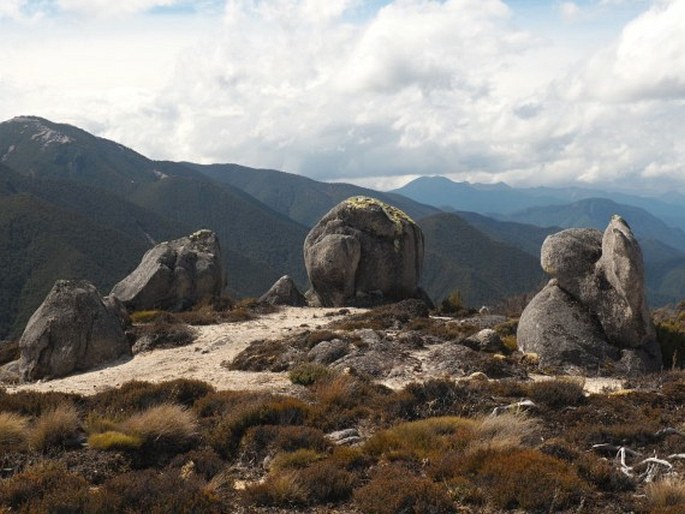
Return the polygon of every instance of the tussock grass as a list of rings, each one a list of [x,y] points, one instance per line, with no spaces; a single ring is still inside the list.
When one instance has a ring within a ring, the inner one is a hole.
[[[685,479],[674,477],[668,477],[649,484],[645,487],[646,503],[651,512],[681,512],[685,511]]]
[[[190,409],[174,404],[166,403],[150,408],[129,418],[121,424],[124,433],[139,437],[145,445],[154,446],[162,446],[176,448],[185,448],[190,446],[195,440],[198,434],[198,424],[197,419]]]
[[[4,453],[12,451],[22,451],[26,449],[28,442],[28,418],[19,414],[8,412],[0,412],[0,453]]]
[[[29,441],[31,447],[39,451],[45,451],[50,449],[74,444],[80,429],[80,421],[78,412],[76,408],[73,404],[64,403],[45,411],[39,416],[30,432]]]

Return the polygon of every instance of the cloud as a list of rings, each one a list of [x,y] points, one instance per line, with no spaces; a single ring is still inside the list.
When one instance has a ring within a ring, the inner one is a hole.
[[[568,21],[572,21],[576,19],[580,15],[581,11],[580,7],[574,2],[570,1],[565,1],[560,4],[560,11],[563,18]]]
[[[508,57],[522,53],[532,44],[532,37],[513,28],[509,8],[498,0],[453,0],[448,2],[405,0],[388,4],[369,19],[353,22],[348,21],[355,2],[296,2],[286,0],[270,2],[231,1],[227,4],[225,36],[184,55],[168,88],[142,122],[147,126],[167,123],[177,155],[216,161],[228,160],[304,173],[320,178],[363,177],[368,175],[436,171],[494,159],[489,155],[480,156],[478,151],[488,152],[482,131],[495,122],[503,99],[494,91],[504,89],[498,73],[509,66]]]
[[[113,15],[130,14],[144,12],[157,7],[167,7],[181,3],[181,0],[118,0],[114,1],[108,0],[57,0],[60,9],[67,12],[72,12],[93,15]]]
[[[80,40],[67,27],[51,39],[35,38],[34,49],[13,55],[17,48],[31,47],[4,40],[6,69],[0,68],[0,77],[12,85],[12,104],[0,102],[0,114],[14,109],[72,122],[123,143],[153,158],[238,163],[299,173],[326,180],[351,180],[369,185],[393,185],[421,174],[450,174],[453,178],[526,184],[580,184],[641,189],[685,188],[685,152],[684,37],[678,21],[685,18],[685,0],[657,0],[617,32],[612,42],[569,70],[560,64],[559,40],[553,28],[542,36],[519,29],[520,23],[507,5],[500,0],[394,0],[370,10],[362,0],[228,0],[220,20],[192,24],[184,17],[175,25],[165,25],[171,17],[132,17],[96,25]],[[188,3],[144,0],[119,6],[145,12],[163,5],[179,8]],[[562,24],[554,12],[547,21],[582,38],[593,34],[584,23]],[[72,10],[106,8],[105,2],[70,1]],[[625,9],[599,0],[581,8]]]

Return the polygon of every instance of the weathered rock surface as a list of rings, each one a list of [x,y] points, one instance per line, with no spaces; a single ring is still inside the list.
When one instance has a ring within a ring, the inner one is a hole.
[[[130,353],[130,347],[123,330],[121,318],[109,307],[93,285],[85,281],[67,281],[61,280],[56,283],[41,305],[31,317],[19,342],[20,352],[19,369],[24,379],[30,380],[59,377],[78,371],[86,370]]]
[[[187,309],[201,300],[219,296],[224,288],[225,282],[221,259],[220,246],[216,235],[211,230],[201,230],[191,235],[177,240],[161,243],[146,252],[137,268],[113,288],[111,294],[119,299],[129,311],[150,309],[179,310]]]
[[[328,212],[309,233],[304,244],[304,256],[307,272],[312,285],[312,293],[315,303],[326,306],[361,305],[421,296],[418,287],[423,262],[424,242],[421,229],[403,212],[372,198],[354,197],[342,202]]]
[[[490,328],[486,328],[465,339],[462,343],[463,344],[475,350],[478,350],[490,353],[503,353],[507,351],[498,333],[494,330]]]
[[[285,275],[277,280],[271,288],[257,300],[261,303],[267,303],[273,305],[284,305],[300,307],[306,305],[306,300],[304,296],[298,289],[291,276]]]
[[[571,370],[597,371],[601,367],[611,367],[621,372],[639,372],[659,369],[661,365],[661,354],[650,318],[644,290],[644,268],[641,250],[627,223],[618,216],[614,216],[603,234],[595,229],[568,229],[548,237],[541,248],[541,263],[544,270],[554,277],[524,310],[519,323],[517,338],[520,350],[538,354],[542,366],[551,365],[565,367]]]

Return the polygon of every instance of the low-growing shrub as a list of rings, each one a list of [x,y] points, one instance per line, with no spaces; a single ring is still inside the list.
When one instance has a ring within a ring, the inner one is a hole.
[[[302,449],[307,449],[317,452],[322,452],[328,449],[330,444],[326,439],[322,431],[313,427],[286,425],[259,425],[247,429],[240,446],[242,460],[247,464],[260,462],[269,454],[281,452],[292,452]]]
[[[250,485],[242,493],[243,501],[248,505],[271,506],[293,506],[304,505],[307,501],[306,492],[303,486],[299,480],[295,471],[284,472],[271,474],[262,482]]]
[[[448,451],[465,448],[477,433],[478,423],[470,419],[455,417],[441,417],[402,423],[388,429],[377,432],[364,444],[364,451],[371,455],[378,457],[383,456],[390,459],[412,459],[418,461],[432,457],[437,457]]]
[[[0,387],[0,411],[13,412],[31,417],[38,416],[44,411],[54,409],[55,405],[70,403],[76,405],[82,403],[82,399],[79,395],[57,392],[42,392],[26,390],[10,393]]]
[[[291,369],[288,375],[292,383],[295,384],[307,386],[311,385],[323,379],[329,378],[333,372],[327,367],[323,365],[315,363],[302,363]]]
[[[588,489],[587,485],[579,478],[571,465],[555,458],[532,449],[510,449],[504,450],[481,449],[465,453],[455,472],[470,480],[484,491],[489,501],[499,508],[508,509],[540,510],[551,511],[560,510],[578,504]]]
[[[248,504],[271,506],[286,506],[314,504],[333,503],[345,500],[351,496],[356,480],[355,476],[351,473],[338,467],[335,462],[328,460],[315,460],[308,465],[287,467],[270,473],[262,483],[252,485],[245,490],[243,495],[244,501]]]
[[[201,448],[203,449],[192,450],[186,453],[177,456],[170,462],[169,467],[172,468],[182,469],[192,462],[192,467],[197,475],[201,477],[205,480],[211,480],[222,472],[226,465],[217,453],[210,448]]]
[[[15,413],[7,412],[0,412],[0,453],[6,453],[12,451],[21,451],[25,450],[28,442],[28,419],[24,416]]]
[[[80,430],[80,421],[78,412],[73,404],[63,403],[43,412],[35,422],[29,436],[29,443],[32,448],[39,451],[45,451],[54,448],[73,446],[79,443],[78,438]]]
[[[217,452],[224,457],[233,457],[243,436],[249,428],[260,425],[302,425],[309,416],[310,408],[306,403],[293,398],[283,397],[256,403],[249,403],[237,406],[225,415],[218,423],[210,435],[210,443]]]
[[[196,401],[214,392],[214,387],[202,381],[190,379],[178,379],[157,384],[138,381],[125,382],[121,387],[103,392],[88,398],[88,406],[92,412],[96,412],[101,417],[110,416],[118,420],[123,416],[144,410],[153,406],[168,403],[179,404],[188,407],[192,407]]]
[[[176,469],[162,473],[152,470],[143,470],[126,473],[113,478],[105,482],[94,494],[90,504],[90,511],[99,513],[142,512],[154,514],[201,513],[217,513],[222,511],[218,498],[209,492],[204,481],[193,475],[183,477]]]
[[[89,436],[87,442],[91,448],[103,450],[136,450],[142,446],[143,440],[140,436],[133,434],[127,434],[112,430],[101,433],[95,433]]]
[[[0,511],[4,512],[51,513],[68,513],[85,512],[89,501],[89,484],[81,477],[66,470],[64,466],[51,462],[45,462],[30,467],[6,480],[0,480]]]
[[[151,323],[138,326],[134,328],[135,342],[132,347],[132,351],[134,354],[151,351],[156,349],[173,348],[189,345],[194,341],[197,335],[196,331],[192,328],[184,324],[176,322],[172,323],[164,321],[156,321]]]
[[[526,387],[526,394],[531,400],[537,404],[544,405],[552,409],[558,409],[570,406],[576,406],[585,403],[586,399],[584,392],[584,384],[582,380],[562,379],[556,379],[529,383]]]
[[[135,311],[130,314],[130,318],[132,323],[142,324],[161,321],[172,323],[176,320],[173,314],[159,310],[141,310],[139,311]]]
[[[320,460],[326,457],[324,455],[311,449],[304,448],[289,452],[281,452],[276,455],[270,465],[270,469],[276,471],[280,471],[288,469],[295,469],[304,468],[319,460]]]
[[[665,320],[655,324],[657,337],[657,340],[661,348],[663,364],[665,369],[679,368],[683,368],[685,363],[685,322],[679,323],[673,320]]]
[[[355,491],[353,496],[355,503],[362,512],[373,514],[386,514],[409,513],[413,514],[430,513],[448,514],[456,511],[454,503],[450,497],[446,488],[428,479],[414,476],[404,469],[399,467],[392,466],[379,469],[369,483]]]

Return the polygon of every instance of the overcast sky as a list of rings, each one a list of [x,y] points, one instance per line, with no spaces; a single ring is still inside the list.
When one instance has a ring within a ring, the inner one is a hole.
[[[643,191],[685,190],[685,0],[444,0],[301,0],[0,0],[0,120],[27,113],[74,125],[122,143],[152,158],[206,162],[231,162],[295,172],[321,180],[344,180],[380,188],[396,187],[421,174],[443,174],[454,179],[485,182],[504,181],[512,185],[571,184]]]

